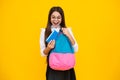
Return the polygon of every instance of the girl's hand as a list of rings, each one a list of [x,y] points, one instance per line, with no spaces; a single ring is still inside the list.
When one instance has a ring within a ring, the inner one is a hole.
[[[55,44],[55,40],[52,40],[48,43],[47,48],[52,49],[54,48]]]
[[[63,34],[65,34],[69,39],[72,45],[76,44],[75,43],[75,41],[67,28],[62,28]]]
[[[70,35],[70,34],[67,28],[62,28],[63,34],[64,34],[69,37]]]

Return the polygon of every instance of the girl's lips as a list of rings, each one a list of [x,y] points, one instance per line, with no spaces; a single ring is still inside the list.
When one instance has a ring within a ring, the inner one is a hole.
[[[53,22],[54,25],[58,25],[59,23],[58,22],[56,23]]]

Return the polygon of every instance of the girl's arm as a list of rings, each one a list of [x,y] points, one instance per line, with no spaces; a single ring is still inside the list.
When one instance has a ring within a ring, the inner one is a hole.
[[[79,51],[78,50],[78,45],[76,41],[70,28],[62,28],[63,33],[68,37],[73,47],[75,52]]]
[[[55,44],[55,40],[51,40],[48,44],[47,46],[43,51],[44,54],[47,55],[49,55],[47,54],[51,51],[50,50],[54,48]]]
[[[76,44],[75,43],[75,41],[71,35],[67,28],[62,28],[63,33],[68,37],[72,45]]]
[[[44,35],[45,37],[44,33],[45,35],[45,28],[41,28],[40,39],[40,50],[41,56],[46,56],[43,51],[44,51],[45,47],[46,48],[44,40]]]
[[[46,39],[44,38],[45,34],[45,29],[43,28],[41,29],[40,38],[40,51],[42,56],[47,56],[49,52],[53,47],[54,49],[55,41],[54,40],[50,41],[47,46],[46,48],[44,40]]]

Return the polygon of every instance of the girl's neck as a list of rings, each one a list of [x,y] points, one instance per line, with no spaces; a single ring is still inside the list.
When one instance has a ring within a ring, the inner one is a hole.
[[[56,30],[58,33],[60,29],[60,25],[56,27],[55,28],[52,24],[51,27],[51,31]]]

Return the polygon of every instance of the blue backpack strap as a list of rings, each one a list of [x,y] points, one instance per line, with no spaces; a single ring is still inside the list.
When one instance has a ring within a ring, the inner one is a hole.
[[[63,34],[64,33],[60,31],[56,39],[55,47],[52,51],[52,52],[61,53],[66,54],[64,53],[69,53],[73,54],[74,52],[74,50],[70,41],[67,36]]]

